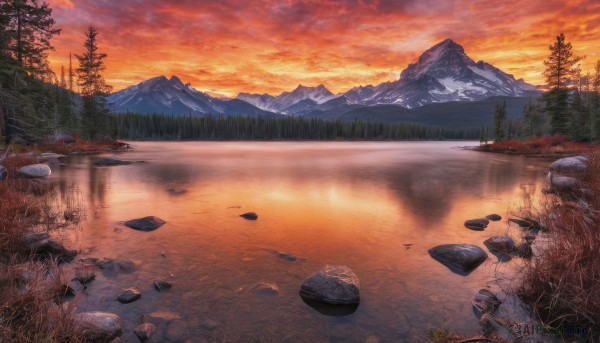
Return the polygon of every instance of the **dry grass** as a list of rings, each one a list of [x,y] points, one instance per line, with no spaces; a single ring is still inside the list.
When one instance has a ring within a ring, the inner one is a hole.
[[[549,155],[578,154],[589,153],[599,148],[599,146],[594,144],[575,142],[564,136],[558,135],[551,136],[535,137],[525,141],[518,141],[512,140],[483,145],[477,149],[481,151],[531,155]]]
[[[56,195],[49,184],[20,177],[17,171],[22,166],[37,162],[34,158],[21,155],[6,158],[2,164],[8,169],[8,179],[0,182],[0,342],[79,342],[81,336],[72,318],[73,305],[59,304],[65,284],[60,278],[60,271],[56,261],[34,261],[30,251],[23,245],[23,236],[41,230],[50,230],[59,227],[63,220]],[[63,206],[77,212],[77,200],[69,199]]]
[[[542,323],[554,327],[569,325],[583,326],[588,328],[589,338],[600,337],[600,171],[600,152],[590,154],[590,169],[586,176],[582,178],[585,187],[592,190],[596,194],[586,198],[562,197],[554,195],[548,197],[542,209],[540,218],[549,230],[545,239],[540,245],[540,250],[524,270],[524,283],[519,292],[524,301],[530,304]]]

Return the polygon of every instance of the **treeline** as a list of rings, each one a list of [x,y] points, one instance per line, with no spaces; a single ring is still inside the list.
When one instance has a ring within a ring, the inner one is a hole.
[[[121,139],[140,140],[445,140],[462,140],[477,139],[479,135],[479,129],[453,129],[408,123],[387,124],[355,121],[356,122],[327,121],[314,118],[307,119],[300,117],[267,118],[236,116],[219,117],[215,116],[198,117],[194,116],[173,116],[156,114],[150,115],[144,115],[128,113],[116,116],[117,137]]]
[[[494,134],[492,138],[496,141],[503,141],[509,139],[526,139],[547,134],[559,134],[577,141],[590,142],[600,142],[600,60],[596,62],[594,70],[584,74],[581,69],[580,63],[583,58],[573,54],[571,43],[566,41],[565,35],[561,33],[553,44],[549,46],[549,55],[544,62],[545,68],[543,75],[546,77],[545,92],[538,102],[530,104],[523,109],[523,114],[520,120],[507,122],[506,117],[506,105],[497,103],[494,114]],[[488,136],[487,129],[482,127],[481,133],[482,141],[486,141]]]
[[[56,28],[51,9],[47,3],[34,0],[2,0],[0,4],[0,143],[27,143],[39,141],[55,133],[68,134],[79,134],[88,139],[98,138],[113,133],[111,114],[104,99],[111,89],[104,81],[102,74],[106,55],[99,52],[96,40],[97,30],[91,26],[84,32],[85,38],[81,54],[74,54],[79,66],[73,66],[71,55],[67,71],[61,67],[61,75],[57,76],[51,69],[48,62],[48,54],[53,48],[50,42],[53,36],[60,34],[61,28]]]

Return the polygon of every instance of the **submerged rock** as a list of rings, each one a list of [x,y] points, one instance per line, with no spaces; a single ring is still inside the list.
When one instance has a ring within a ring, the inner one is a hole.
[[[586,171],[588,167],[587,163],[588,159],[582,156],[577,156],[575,157],[568,157],[557,160],[552,163],[549,168],[552,171],[563,173],[581,173]]]
[[[474,312],[479,319],[485,314],[495,312],[502,303],[492,292],[487,289],[480,289],[478,293],[475,296],[472,302]]]
[[[155,282],[154,280],[154,285],[155,289],[161,292],[168,289],[172,288],[173,284],[165,280],[156,280]]]
[[[106,312],[87,312],[76,315],[77,325],[83,330],[86,341],[95,342],[108,342],[117,337],[121,336],[122,332],[121,321],[119,316],[115,314]]]
[[[355,273],[347,266],[337,266],[327,265],[305,280],[301,286],[300,295],[304,298],[335,305],[345,305],[358,304],[360,301],[359,291],[360,285],[359,280]]]
[[[122,273],[129,273],[133,272],[136,268],[135,263],[128,259],[115,259],[105,258],[101,260],[96,258],[86,258],[81,261],[87,263],[94,265],[103,271],[103,274]]]
[[[242,214],[239,216],[248,220],[257,220],[258,216],[255,212],[248,212],[246,213]]]
[[[499,260],[505,262],[510,260],[512,254],[516,252],[517,248],[512,238],[508,236],[494,236],[484,241],[484,245],[488,248],[491,253],[498,257]]]
[[[124,224],[130,228],[142,231],[152,231],[159,228],[167,222],[155,216],[148,216],[141,218],[133,219],[125,222]]]
[[[124,303],[124,304],[133,302],[141,298],[141,294],[139,290],[135,287],[131,287],[131,288],[126,289],[118,296],[117,300],[122,303]]]
[[[251,291],[259,295],[275,296],[279,294],[280,291],[278,285],[274,283],[266,282],[259,282],[251,288]]]
[[[489,222],[489,220],[485,218],[479,218],[477,219],[473,219],[467,220],[464,222],[464,226],[472,230],[482,231],[488,226]]]
[[[432,258],[441,263],[457,274],[465,276],[469,274],[485,261],[489,256],[479,247],[475,245],[465,244],[445,244],[429,249],[429,253]]]
[[[96,160],[94,164],[97,166],[113,166],[124,165],[128,165],[132,163],[131,161],[128,161],[110,158],[104,158]]]
[[[45,164],[40,163],[38,164],[34,164],[25,166],[19,169],[18,172],[25,176],[29,178],[39,178],[48,177],[51,173],[51,169]]]
[[[503,218],[500,215],[496,214],[489,214],[491,215],[487,215],[485,218],[492,221],[499,221]]]
[[[276,252],[276,254],[279,258],[292,262],[296,262],[298,259],[298,257],[294,255],[279,251],[280,252]]]
[[[138,338],[142,341],[144,341],[148,340],[153,336],[157,329],[157,325],[150,323],[145,323],[138,325],[134,330],[134,332]]]

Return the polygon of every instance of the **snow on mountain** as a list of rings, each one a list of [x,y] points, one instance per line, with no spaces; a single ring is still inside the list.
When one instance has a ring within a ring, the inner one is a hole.
[[[304,100],[309,100],[317,104],[321,104],[336,97],[333,93],[328,90],[323,84],[315,87],[310,87],[299,85],[297,88],[290,92],[284,92],[277,96],[273,96],[266,94],[258,94],[240,93],[237,97],[237,99],[243,100],[255,106],[264,110],[288,114],[294,114],[293,110],[295,105]],[[300,108],[305,108],[308,103],[305,103],[296,107]]]
[[[176,75],[168,79],[164,76],[159,76],[145,81],[112,94],[107,99],[117,112],[156,113],[161,113],[177,115],[186,115],[190,114],[203,115],[211,114],[220,115],[247,115],[270,116],[274,114],[264,111],[244,101],[233,99],[229,100],[217,99],[195,89],[189,84],[184,84]]]

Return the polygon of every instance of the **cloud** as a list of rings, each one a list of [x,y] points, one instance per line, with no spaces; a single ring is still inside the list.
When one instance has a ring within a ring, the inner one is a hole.
[[[390,80],[390,75],[397,76],[409,63],[413,63],[424,50],[446,38],[452,38],[464,46],[467,53],[475,60],[484,60],[533,84],[542,83],[543,59],[548,55],[548,47],[560,32],[564,32],[573,45],[576,54],[596,57],[600,42],[600,3],[593,0],[537,0],[529,1],[505,0],[451,0],[442,2],[430,0],[324,0],[262,0],[258,1],[220,0],[166,2],[157,0],[50,0],[54,16],[63,33],[51,41],[57,50],[51,53],[52,68],[59,71],[61,65],[67,66],[69,52],[82,52],[83,32],[88,25],[96,26],[100,33],[98,40],[100,51],[108,53],[106,78],[117,90],[157,75],[177,75],[199,88],[234,95],[241,91],[279,93],[300,84],[315,85],[323,83],[337,93],[360,84],[375,84]],[[596,61],[588,57],[581,66],[584,70],[591,69]]]

